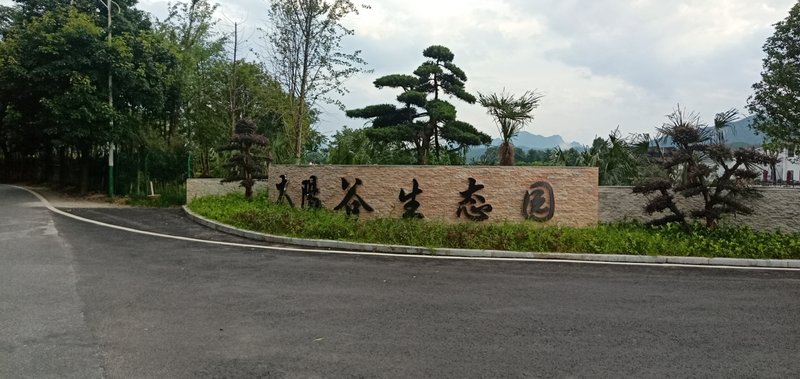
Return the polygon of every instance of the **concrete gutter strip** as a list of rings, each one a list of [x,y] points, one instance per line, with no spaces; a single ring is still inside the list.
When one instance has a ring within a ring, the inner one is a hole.
[[[496,250],[478,250],[443,248],[429,248],[410,246],[344,242],[329,240],[304,239],[270,235],[241,229],[208,219],[191,211],[186,205],[182,208],[189,218],[202,225],[218,231],[249,239],[271,243],[312,248],[333,249],[362,252],[417,255],[431,255],[478,258],[527,259],[543,259],[614,263],[651,264],[738,267],[782,268],[795,269],[800,269],[800,260],[750,259],[664,256],[602,254],[547,253],[539,252],[520,252]]]

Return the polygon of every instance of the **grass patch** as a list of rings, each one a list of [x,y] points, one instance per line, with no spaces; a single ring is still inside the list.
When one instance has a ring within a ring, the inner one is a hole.
[[[193,211],[208,218],[244,229],[271,234],[302,238],[419,246],[431,248],[447,247],[454,248],[544,252],[716,257],[767,259],[800,259],[800,233],[760,232],[746,227],[722,226],[709,231],[698,225],[687,227],[672,225],[655,229],[633,222],[626,222],[582,228],[542,226],[534,223],[463,223],[451,224],[437,221],[392,219],[358,220],[346,217],[343,213],[326,210],[305,210],[272,203],[262,194],[255,197],[254,201],[248,203],[240,193],[194,199],[189,206]]]

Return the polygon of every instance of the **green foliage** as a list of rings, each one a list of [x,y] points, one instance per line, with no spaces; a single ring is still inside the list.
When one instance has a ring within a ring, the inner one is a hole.
[[[345,127],[335,134],[326,152],[327,154],[325,163],[339,165],[366,165],[373,164],[392,165],[413,164],[415,158],[409,152],[396,144],[376,142],[369,138],[365,129],[352,129]]]
[[[370,141],[362,131],[356,131],[345,127],[334,135],[330,148],[328,150],[327,162],[332,164],[347,165],[360,165],[369,164],[372,156]]]
[[[377,89],[381,89],[385,87],[396,88],[400,88],[407,92],[410,91],[418,85],[419,80],[416,76],[397,74],[392,75],[388,75],[377,79],[373,82]]]
[[[550,149],[541,150],[537,149],[530,149],[526,152],[515,146],[514,151],[515,156],[514,161],[516,165],[527,165],[546,166],[553,165],[551,158],[555,152]],[[499,157],[499,146],[489,146],[483,154],[477,158],[473,158],[473,161],[469,164],[478,165],[498,165],[500,160]]]
[[[147,14],[134,8],[135,2],[121,1],[112,11],[112,39],[108,42],[107,11],[101,2],[86,0],[64,1],[39,0],[18,2],[13,6],[0,8],[0,175],[4,179],[46,181],[68,188],[79,184],[83,190],[105,190],[108,185],[108,142],[115,142],[115,194],[142,196],[149,181],[177,186],[188,177],[220,175],[224,159],[216,148],[232,136],[234,120],[244,117],[253,119],[261,133],[276,139],[287,133],[287,124],[292,120],[289,96],[261,64],[229,60],[225,51],[227,39],[217,31],[216,6],[206,0],[177,2],[170,5],[168,17],[163,21],[151,21]],[[309,138],[305,147],[312,150],[322,144],[322,135],[304,131]],[[272,151],[277,159],[287,159],[293,154],[279,148]],[[113,108],[109,103],[109,72],[113,80]]]
[[[178,141],[166,141],[150,133],[142,137],[144,142],[142,148],[132,149],[123,146],[118,152],[115,165],[119,190],[117,193],[132,196],[145,196],[149,194],[149,182],[159,183],[165,187],[176,186],[182,186],[187,176],[187,168],[190,152],[187,147]]]
[[[796,95],[800,90],[800,36],[800,3],[796,3],[791,9],[787,18],[775,24],[775,33],[769,37],[763,47],[766,56],[763,60],[763,69],[761,75],[761,81],[753,85],[754,93],[748,100],[748,109],[757,116],[754,124],[754,128],[766,134],[772,143],[783,146],[800,144],[800,129],[796,126],[800,124],[800,98]]]
[[[449,102],[442,99],[444,95],[457,98],[470,104],[475,103],[476,98],[465,90],[464,86],[467,78],[464,72],[453,63],[454,55],[449,49],[443,46],[431,46],[423,51],[423,56],[430,59],[414,70],[414,76],[397,74],[380,77],[373,82],[377,89],[387,87],[403,90],[397,97],[400,106],[388,104],[375,105],[346,111],[347,117],[367,119],[371,121],[371,126],[367,132],[367,136],[377,143],[391,144],[416,151],[417,164],[448,161],[460,155],[463,163],[463,153],[468,147],[491,143],[491,138],[467,123],[457,120],[457,109]],[[430,157],[432,150],[436,153],[434,160]]]
[[[197,159],[200,176],[205,177],[211,176],[215,158],[214,148],[222,144],[232,131],[232,111],[229,104],[230,63],[225,60],[224,53],[225,39],[213,31],[217,22],[212,15],[218,7],[204,0],[188,2],[178,2],[170,5],[168,17],[157,25],[159,35],[175,56],[175,68],[168,73],[169,90],[165,105],[164,126],[162,133],[168,141],[180,133],[184,134]]]
[[[241,228],[271,234],[302,238],[321,239],[414,246],[544,252],[686,256],[779,259],[800,259],[800,233],[760,232],[745,227],[723,226],[710,230],[696,224],[682,226],[671,224],[661,228],[650,228],[634,222],[627,222],[583,228],[547,227],[532,223],[510,223],[488,224],[466,223],[453,224],[415,219],[391,219],[357,220],[346,217],[343,213],[324,210],[306,210],[269,202],[264,194],[259,194],[253,202],[246,201],[240,193],[192,200],[189,208],[206,217]]]
[[[73,162],[79,163],[81,173],[79,177],[82,192],[86,193],[96,163],[107,154],[106,144],[111,140],[121,145],[136,144],[137,129],[147,118],[160,110],[160,103],[165,97],[165,72],[173,59],[153,35],[149,22],[143,12],[133,9],[131,4],[122,3],[116,11],[116,21],[111,28],[114,38],[109,41],[105,8],[98,2],[77,0],[73,4],[52,1],[22,2],[2,12],[7,15],[0,31],[0,106],[0,128],[9,140],[4,150],[13,157],[10,164],[17,165],[26,159],[37,160],[44,178],[56,177],[63,185],[72,180]],[[109,94],[109,74],[118,81]],[[60,173],[55,172],[53,161],[58,161]],[[114,100],[113,108],[109,103],[109,95]],[[23,171],[20,177],[31,175]]]
[[[600,185],[617,186],[634,184],[654,172],[652,163],[648,161],[647,154],[651,142],[648,135],[632,135],[626,138],[622,136],[618,128],[609,134],[608,139],[596,138],[591,146],[581,151],[573,148],[566,150],[558,148],[552,151],[550,163],[554,165],[569,166],[579,166],[598,167]]]

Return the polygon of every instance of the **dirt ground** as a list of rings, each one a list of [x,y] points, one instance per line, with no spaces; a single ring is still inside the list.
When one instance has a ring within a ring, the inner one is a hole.
[[[34,185],[23,185],[28,188],[38,193],[47,199],[54,206],[58,208],[126,208],[131,207],[126,204],[126,199],[123,197],[116,197],[113,201],[103,194],[90,194],[83,196],[71,194],[55,190],[47,187]]]

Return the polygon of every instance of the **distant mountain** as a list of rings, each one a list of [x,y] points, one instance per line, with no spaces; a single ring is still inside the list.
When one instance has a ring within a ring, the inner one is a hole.
[[[755,130],[751,127],[755,120],[755,116],[751,116],[732,123],[732,127],[725,136],[728,144],[733,145],[755,146],[759,146],[763,145],[765,139],[763,135],[758,135]]]
[[[560,135],[546,136],[539,135],[524,131],[522,131],[511,141],[514,145],[526,151],[531,149],[538,150],[545,150],[559,147],[568,149],[572,147],[581,147],[582,145],[576,142],[566,143]],[[499,137],[491,142],[493,146],[499,146],[502,141]]]
[[[566,143],[560,135],[544,136],[531,133],[526,131],[521,131],[512,141],[515,147],[519,148],[526,152],[531,149],[536,150],[542,150],[553,149],[557,147],[564,149],[568,149],[572,148],[581,149],[584,147],[582,144],[575,142]],[[470,148],[467,154],[467,163],[480,157],[487,150],[486,146],[478,146]],[[492,141],[491,146],[499,146],[503,139],[496,138]]]

